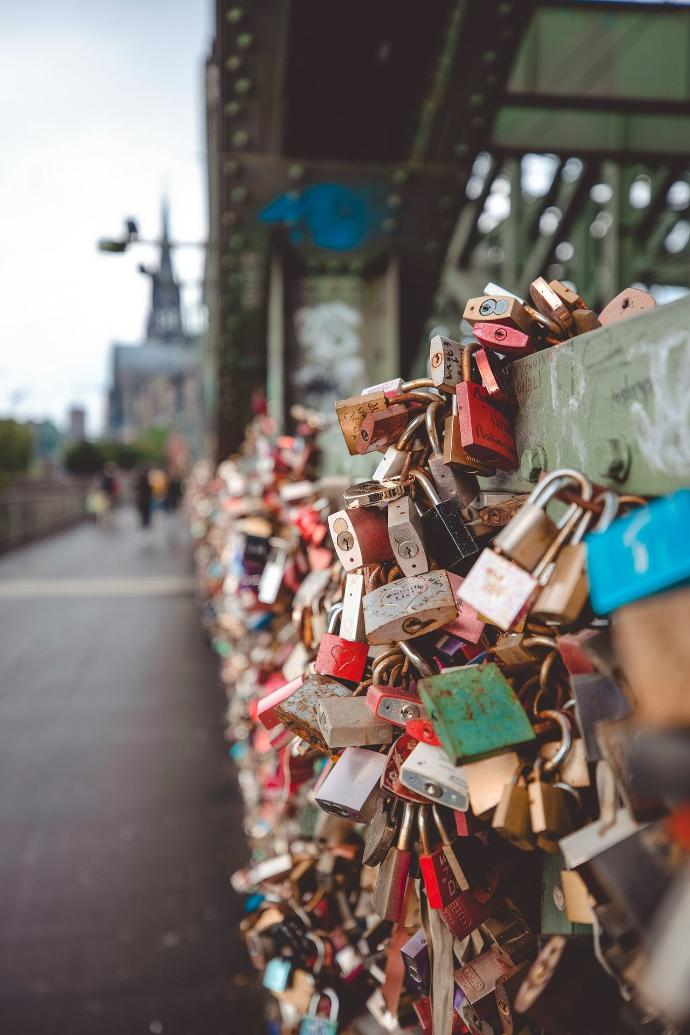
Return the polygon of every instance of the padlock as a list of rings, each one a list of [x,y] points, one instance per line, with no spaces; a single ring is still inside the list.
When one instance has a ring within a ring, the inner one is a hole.
[[[396,560],[404,575],[411,576],[429,571],[429,564],[425,548],[422,522],[412,498],[408,496],[404,496],[389,505],[387,509],[388,529],[390,545]]]
[[[509,683],[494,663],[480,665],[472,665],[420,680],[418,686],[421,700],[449,758],[454,764],[481,759],[494,754],[500,754],[515,745],[528,743],[536,737],[528,717]]]
[[[524,305],[514,296],[492,295],[485,294],[471,299],[467,302],[463,315],[463,319],[467,320],[474,328],[477,323],[500,323],[509,327],[514,327],[529,335],[535,329],[535,321],[529,314]]]
[[[348,747],[344,751],[321,784],[314,796],[316,803],[326,812],[350,819],[356,822],[367,822],[372,818],[378,801],[383,795],[380,784],[386,764],[386,756],[364,748]]]
[[[399,687],[372,685],[367,689],[366,700],[368,705],[379,718],[396,725],[403,726],[411,719],[416,719],[423,715],[423,709],[420,699],[414,694]]]
[[[357,437],[364,419],[371,413],[377,412],[382,413],[388,410],[388,400],[384,391],[378,390],[366,394],[337,401],[335,405],[336,415],[348,450],[351,455],[357,455]]]
[[[273,604],[277,600],[283,580],[289,557],[290,543],[286,540],[273,536],[270,541],[270,552],[260,577],[257,596],[260,603]]]
[[[461,515],[459,501],[453,499],[442,501],[428,477],[420,469],[416,468],[409,471],[416,485],[420,487],[431,506],[422,513],[421,519],[424,541],[429,551],[440,568],[462,574],[469,568],[480,552],[480,548],[468,526],[464,522]]]
[[[479,493],[475,506],[479,519],[483,525],[493,528],[505,527],[528,500],[528,494],[520,494],[516,495],[509,493],[484,491]]]
[[[575,702],[575,712],[579,728],[581,732],[587,760],[592,763],[598,761],[602,756],[597,735],[597,725],[601,720],[621,718],[631,714],[631,705],[618,683],[597,672],[570,675],[571,692]],[[658,685],[655,681],[655,691],[658,695]]]
[[[323,700],[336,697],[351,699],[351,690],[334,679],[319,675],[314,675],[305,679],[293,692],[290,696],[283,699],[275,706],[275,717],[285,726],[313,746],[325,751],[327,747],[320,729],[318,719],[318,703]]]
[[[406,577],[383,586],[365,595],[363,599],[365,630],[370,643],[383,644],[410,639],[439,628],[453,620],[458,614],[453,592],[446,572],[441,569],[412,577]]]
[[[321,637],[315,662],[315,673],[358,684],[362,680],[368,657],[368,644],[347,639],[336,633],[342,618],[344,604],[334,605],[329,614],[327,632]]]
[[[460,887],[456,876],[449,864],[446,854],[440,845],[432,850],[429,826],[429,807],[421,806],[416,813],[422,850],[418,857],[421,874],[430,908],[439,909],[448,904],[463,890],[467,889],[467,881],[464,888]]]
[[[466,778],[462,769],[451,764],[443,748],[420,742],[406,758],[400,768],[400,779],[404,786],[423,798],[443,804],[450,808],[466,811],[469,806]]]
[[[599,319],[593,311],[585,308],[586,309],[576,309],[571,311],[574,327],[573,336],[583,334],[593,330],[599,329],[603,325]]]
[[[455,971],[455,980],[462,990],[468,1002],[474,1005],[480,1000],[494,992],[498,978],[503,977],[511,970],[511,964],[495,949],[489,949]]]
[[[492,355],[483,348],[478,348],[473,355],[482,384],[488,395],[489,401],[495,404],[511,417],[516,413],[517,406],[514,394],[509,384],[506,366],[502,365],[496,356]]]
[[[431,374],[431,379],[434,385],[443,392],[450,395],[454,394],[456,385],[460,382],[462,375],[461,366],[463,346],[457,342],[439,335],[431,337],[429,363]]]
[[[364,396],[381,392],[385,394],[387,398],[398,396],[403,382],[402,377],[397,377],[362,389],[360,394]]]
[[[398,499],[406,493],[406,487],[402,479],[389,479],[380,481],[369,480],[352,484],[343,491],[343,500],[348,511],[364,508],[376,508],[381,509],[385,507],[392,501]]]
[[[586,935],[591,933],[591,918],[586,926],[579,922],[573,921],[568,914],[566,896],[563,884],[562,873],[578,879],[588,893],[580,877],[573,871],[564,870],[563,857],[559,850],[554,853],[542,855],[541,898],[541,912],[540,935],[562,934],[567,935]]]
[[[397,839],[394,845],[389,850],[380,866],[373,898],[373,909],[383,920],[399,921],[402,915],[412,858],[413,828],[415,817],[415,806],[410,802],[405,802]]]
[[[361,425],[355,441],[356,452],[361,455],[378,451],[383,452],[397,441],[407,425],[409,418],[409,411],[404,405],[392,405],[385,411],[378,411],[370,413],[365,417]]]
[[[493,466],[483,463],[469,455],[462,444],[459,417],[457,393],[452,400],[451,414],[445,416],[442,456],[443,463],[459,473],[470,473],[488,476],[493,475]],[[461,502],[466,506],[473,501],[466,496]],[[474,481],[470,484],[474,491]]]
[[[401,781],[400,770],[406,759],[419,742],[405,731],[394,741],[388,752],[381,780],[381,787],[383,791],[405,801],[409,801],[418,804],[428,804],[428,799],[407,788]]]
[[[398,813],[401,806],[400,800],[392,795],[387,795],[379,798],[370,821],[367,826],[362,859],[363,864],[373,867],[380,864],[391,846],[397,834],[400,817]]]
[[[519,466],[512,423],[506,416],[490,399],[488,392],[483,386],[473,383],[471,366],[473,353],[479,346],[467,345],[463,353],[463,379],[456,389],[461,444],[464,450],[479,463],[501,470],[509,471],[516,470]]]
[[[340,622],[340,635],[345,639],[351,642],[363,642],[366,637],[364,626],[364,620],[362,604],[364,593],[364,575],[360,573],[347,573],[343,590],[343,607]]]
[[[284,683],[275,689],[268,692],[257,703],[257,718],[268,731],[281,725],[282,721],[277,712],[278,706],[295,692],[303,684],[303,676],[301,675]]]
[[[559,296],[550,286],[543,277],[539,277],[530,284],[530,295],[537,310],[543,315],[555,321],[559,325],[564,336],[569,337],[574,333],[575,329],[572,313]]]
[[[298,1035],[337,1035],[338,1024],[339,1001],[335,992],[330,988],[325,988],[314,994],[312,998],[308,1013],[301,1021]],[[323,997],[328,998],[330,1005],[328,1018],[318,1016],[317,1011]]]
[[[460,590],[463,583],[463,577],[454,572],[448,572],[448,577],[455,599],[458,612],[457,617],[443,627],[444,632],[448,633],[470,644],[478,644],[483,634],[486,624],[473,608],[463,600],[460,594]]]
[[[393,559],[393,554],[388,537],[386,516],[376,509],[366,507],[339,511],[327,517],[332,539],[338,557],[344,569],[349,572],[367,565]]]
[[[539,585],[539,580],[551,573],[554,561],[561,547],[571,534],[580,517],[577,507],[570,509],[552,537],[551,521],[536,505],[522,518],[529,506],[529,502],[498,535],[490,548],[484,550],[460,589],[459,595],[489,621],[504,631],[511,630],[522,614],[527,612]],[[538,556],[537,546],[543,551],[529,572],[520,566]],[[522,539],[513,527],[517,524],[528,532]],[[509,551],[522,559],[511,560],[502,554]],[[553,495],[557,490],[558,480],[546,490]],[[540,513],[547,518],[545,522],[536,516]]]
[[[543,851],[555,854],[558,850],[558,841],[572,831],[574,824],[574,812],[572,801],[564,785],[558,786],[554,783],[545,782],[541,777],[542,771],[549,765],[540,758],[536,761],[528,787],[530,811],[530,822],[538,847]]]
[[[518,359],[533,354],[535,350],[533,339],[526,333],[516,328],[499,323],[475,323],[473,330],[474,335],[483,346],[501,352],[510,359]]]
[[[430,986],[431,971],[428,944],[424,930],[420,929],[401,947],[400,951],[405,969],[406,977],[412,989],[428,994]]]
[[[500,800],[495,810],[492,820],[492,828],[513,846],[524,851],[532,851],[535,847],[535,840],[531,825],[530,816],[529,794],[524,776],[524,766],[522,762],[513,775],[511,782],[504,787]]]
[[[588,597],[588,584],[585,569],[585,550],[582,540],[591,523],[591,513],[586,511],[567,543],[559,550],[554,567],[546,585],[540,592],[530,610],[533,620],[564,625],[572,625],[580,615]],[[606,491],[595,497],[594,502],[603,502],[603,510],[592,534],[601,534],[612,522],[618,512],[618,497],[613,491]]]
[[[513,519],[498,533],[492,545],[496,551],[528,571],[532,571],[557,536],[564,524],[563,520],[557,525],[546,512],[546,507],[559,491],[570,484],[577,488],[582,499],[588,502],[592,497],[592,486],[586,477],[577,470],[565,468],[550,473],[539,483]]]
[[[585,542],[591,603],[596,614],[606,614],[634,601],[676,586],[690,578],[690,551],[679,548],[678,544],[684,543],[690,518],[690,489],[682,489],[671,496],[659,499],[618,519],[604,532],[587,536]]]
[[[548,285],[549,287],[570,311],[586,309],[588,308],[586,303],[582,296],[574,289],[562,282],[557,280],[551,280]]]
[[[338,749],[346,747],[362,747],[370,745],[389,745],[393,738],[393,729],[391,724],[376,717],[364,697],[350,697],[345,699],[335,698],[318,702],[317,713],[319,727],[325,742],[329,749]]]
[[[425,423],[431,452],[427,460],[427,467],[439,497],[443,502],[454,501],[459,509],[468,506],[476,496],[479,487],[471,459],[462,451],[459,460],[467,462],[468,470],[459,462],[447,462],[445,438],[442,446],[436,422],[445,406],[442,400],[436,400],[427,407],[425,414]],[[450,442],[448,456],[455,456],[457,450]],[[453,404],[457,411],[457,400],[453,395]]]
[[[599,315],[599,320],[602,325],[606,325],[624,320],[636,315],[656,306],[656,301],[650,293],[638,288],[631,287],[622,291],[611,300],[604,308]]]

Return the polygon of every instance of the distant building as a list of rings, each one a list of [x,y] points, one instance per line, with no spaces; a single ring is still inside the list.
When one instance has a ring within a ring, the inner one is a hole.
[[[200,456],[203,431],[202,379],[197,339],[188,335],[185,330],[180,299],[180,288],[173,271],[168,226],[168,210],[164,204],[162,216],[161,252],[158,269],[139,269],[151,278],[151,307],[147,323],[146,339],[138,345],[114,343],[111,350],[112,377],[108,397],[108,436],[123,441],[132,441],[143,431],[153,427],[167,427],[183,437],[192,456]]]
[[[85,408],[78,406],[71,406],[68,412],[68,422],[67,439],[71,442],[78,442],[85,440],[85,425],[86,417]]]

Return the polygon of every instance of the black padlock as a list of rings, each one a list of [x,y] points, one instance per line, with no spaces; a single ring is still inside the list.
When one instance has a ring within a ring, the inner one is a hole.
[[[480,548],[473,534],[462,518],[458,499],[441,500],[427,475],[419,469],[411,469],[410,474],[421,488],[431,506],[420,515],[426,548],[440,568],[459,574],[466,574],[480,553]]]

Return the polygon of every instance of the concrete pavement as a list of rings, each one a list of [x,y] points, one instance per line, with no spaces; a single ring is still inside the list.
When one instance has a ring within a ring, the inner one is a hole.
[[[216,665],[200,630],[192,588],[189,545],[182,538],[173,546],[159,533],[153,545],[144,543],[132,512],[122,512],[111,530],[86,525],[0,558],[0,1033],[19,1035],[249,1035],[263,1031],[258,996],[237,930],[242,906],[227,882],[229,873],[246,860],[241,805],[222,735],[223,695],[216,676]]]

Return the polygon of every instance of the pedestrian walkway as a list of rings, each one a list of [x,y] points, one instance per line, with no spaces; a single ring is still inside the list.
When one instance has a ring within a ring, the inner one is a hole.
[[[222,736],[223,695],[216,676],[216,664],[200,629],[194,597],[189,545],[180,529],[174,542],[160,529],[145,543],[131,511],[122,511],[109,529],[86,525],[0,558],[0,1031],[5,1035],[250,1035],[263,1031],[258,996],[237,929],[243,905],[229,886],[228,875],[246,860],[241,805]]]

